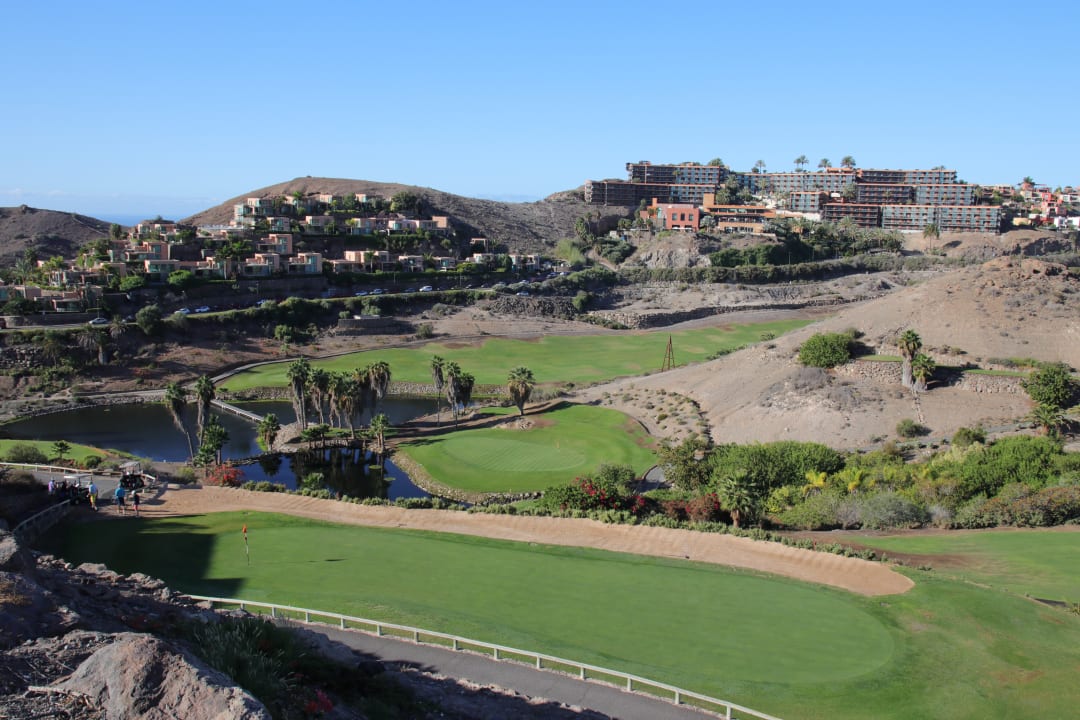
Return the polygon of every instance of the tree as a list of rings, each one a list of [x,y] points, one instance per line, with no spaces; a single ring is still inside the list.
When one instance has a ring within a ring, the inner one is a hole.
[[[221,452],[223,447],[229,440],[229,435],[227,431],[221,424],[217,417],[211,416],[199,434],[200,444],[198,453],[195,458],[196,464],[206,466],[212,464],[220,465],[222,461]]]
[[[832,167],[831,161],[827,158],[822,158],[818,164],[818,168],[824,170]]]
[[[715,480],[717,498],[723,508],[731,514],[733,525],[738,528],[759,521],[768,492],[765,486],[744,470],[740,470],[723,474]]]
[[[849,202],[854,201],[857,197],[857,187],[855,183],[847,183],[842,189],[841,196],[844,200]]]
[[[135,315],[135,321],[137,325],[144,334],[151,337],[157,335],[161,332],[163,319],[163,314],[160,307],[154,303],[143,307],[138,310]]]
[[[440,421],[441,405],[441,399],[444,387],[444,371],[445,363],[444,359],[437,355],[434,355],[431,361],[431,376],[436,394],[437,410],[437,425]]]
[[[166,386],[164,399],[166,407],[175,425],[182,433],[187,441],[189,448],[189,457],[194,458],[194,449],[191,436],[183,420],[183,411],[187,401],[187,390],[176,381],[170,383]]]
[[[1049,404],[1039,404],[1033,410],[1028,417],[1042,429],[1043,433],[1052,438],[1056,438],[1060,435],[1060,430],[1066,422],[1064,413],[1061,407]]]
[[[711,444],[708,439],[697,435],[691,435],[678,445],[672,445],[666,442],[661,445],[657,452],[664,474],[665,480],[678,489],[694,491],[703,488],[709,483],[711,472],[711,465],[707,462]]]
[[[368,366],[368,379],[373,401],[372,406],[372,412],[375,412],[386,395],[391,384],[392,376],[390,365],[384,361],[378,361]]]
[[[932,376],[936,368],[936,364],[928,355],[921,353],[917,353],[911,361],[911,370],[914,382],[913,389],[918,392],[926,392],[928,381]]]
[[[52,447],[58,463],[63,463],[65,456],[71,451],[71,447],[69,443],[63,440],[58,440],[53,443]]]
[[[420,200],[415,194],[406,191],[402,191],[391,196],[390,207],[390,212],[407,212],[416,210]]]
[[[463,371],[456,362],[445,362],[444,367],[445,382],[444,380],[445,393],[448,403],[451,407],[453,418],[456,425],[462,409],[471,402],[471,395],[475,381],[472,375]]]
[[[280,421],[274,413],[268,413],[259,423],[257,427],[257,431],[265,449],[268,452],[272,452],[274,443],[281,428]]]
[[[720,167],[725,167],[724,163],[721,158],[717,157],[710,160],[706,165]]]
[[[932,253],[934,246],[934,241],[939,239],[941,234],[939,226],[935,223],[930,223],[925,225],[922,231],[923,238],[929,240],[929,248]]]
[[[117,242],[121,240],[123,235],[123,229],[121,225],[115,223],[111,223],[109,227],[109,238],[113,241]]]
[[[311,371],[310,365],[306,359],[301,358],[291,363],[287,371],[287,377],[289,381],[293,405],[301,432],[307,427],[307,421],[308,381]]]
[[[1071,377],[1068,366],[1063,363],[1047,363],[1036,369],[1022,384],[1029,397],[1038,405],[1047,405],[1059,408],[1065,408],[1071,405],[1080,387],[1076,380]]]
[[[914,389],[912,361],[922,348],[922,341],[918,334],[912,330],[907,330],[899,337],[897,345],[902,358],[902,384],[905,388]]]
[[[308,375],[307,382],[307,388],[313,405],[319,416],[320,423],[326,423],[326,408],[329,398],[329,392],[331,377],[329,372],[321,368],[312,368]]]
[[[799,348],[799,361],[804,365],[812,367],[829,368],[844,364],[850,360],[851,354],[850,348],[853,338],[849,333],[818,333],[807,339]]]
[[[197,401],[197,433],[201,438],[207,421],[210,416],[210,410],[212,403],[216,396],[216,392],[214,382],[206,375],[202,375],[196,381],[194,387],[194,391]]]
[[[808,470],[805,474],[806,483],[802,488],[802,493],[803,497],[807,497],[813,494],[820,494],[826,486],[828,477],[828,473],[823,471]]]
[[[532,371],[526,367],[520,366],[512,369],[509,374],[508,378],[507,389],[514,404],[518,407],[520,415],[524,417],[524,407],[531,395],[532,390],[535,385],[535,380]]]
[[[851,169],[855,168],[856,164],[854,157],[847,155],[842,158],[841,163],[841,167]]]
[[[376,451],[378,455],[380,467],[385,468],[386,434],[390,427],[389,419],[384,413],[377,413],[371,420],[368,431],[371,438],[376,442]]]
[[[766,164],[764,160],[759,159],[755,163],[752,170],[756,173],[760,173],[765,172],[766,168]]]
[[[794,161],[796,168],[797,172],[802,172],[804,168],[809,162],[809,161],[806,155],[799,155]]]

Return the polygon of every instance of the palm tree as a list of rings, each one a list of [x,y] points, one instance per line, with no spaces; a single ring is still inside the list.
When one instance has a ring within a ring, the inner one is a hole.
[[[1029,419],[1037,423],[1045,434],[1050,437],[1056,438],[1065,422],[1065,415],[1063,410],[1058,406],[1046,403],[1043,403],[1036,406],[1030,414]]]
[[[456,362],[446,361],[442,365],[442,370],[444,377],[444,393],[456,423],[458,411],[458,397],[457,393],[458,389],[457,377],[462,373],[460,366]]]
[[[375,441],[380,467],[385,468],[386,433],[390,428],[390,424],[386,414],[379,413],[373,417],[369,426],[369,431],[370,435]]]
[[[267,452],[272,452],[274,443],[281,428],[280,422],[274,413],[268,413],[258,424],[257,431]]]
[[[532,390],[535,385],[535,380],[532,371],[526,367],[521,366],[511,369],[509,374],[507,388],[512,400],[519,410],[520,415],[524,417],[524,407],[531,395]]]
[[[444,385],[444,376],[445,360],[436,354],[431,361],[431,376],[436,393],[437,409],[437,424],[440,424],[441,404],[441,397]]]
[[[189,457],[194,457],[194,449],[191,437],[183,421],[182,413],[187,401],[187,392],[185,388],[177,382],[171,382],[166,386],[164,399],[166,407],[175,425],[184,435],[187,441],[189,448]]]
[[[359,393],[356,380],[345,375],[339,387],[334,390],[337,395],[336,406],[340,416],[348,426],[351,440],[356,438],[355,421],[358,411],[358,397]],[[362,404],[360,407],[362,412]]]
[[[372,413],[376,410],[387,393],[392,379],[392,375],[390,365],[384,361],[378,361],[368,366],[368,372],[369,384],[373,398]]]
[[[807,482],[802,489],[803,496],[807,497],[812,494],[818,494],[822,492],[827,483],[828,473],[824,471],[819,471],[809,470],[804,474]]]
[[[313,368],[309,374],[307,381],[307,386],[311,396],[312,402],[319,415],[320,423],[326,424],[326,407],[328,403],[331,377],[329,372],[321,368]]]
[[[343,414],[342,399],[348,394],[350,380],[348,375],[343,372],[334,372],[330,374],[327,389],[329,410],[329,414],[332,424],[339,427],[346,423]]]
[[[210,414],[210,408],[216,394],[214,382],[206,375],[202,375],[197,380],[194,386],[194,392],[197,399],[197,434],[201,437],[208,418]]]
[[[842,158],[841,162],[841,166],[845,168],[851,169],[855,167],[856,163],[855,159],[852,156],[848,155]]]
[[[759,173],[764,172],[766,168],[766,164],[764,160],[758,159],[753,167],[754,171]]]
[[[804,155],[800,155],[793,161],[796,166],[797,172],[802,172],[805,165],[807,165],[809,162],[808,158]]]
[[[900,337],[898,341],[898,348],[902,357],[902,385],[907,388],[914,389],[912,377],[912,360],[918,354],[922,347],[922,341],[918,334],[912,330],[906,330]]]
[[[369,401],[372,394],[369,367],[365,366],[354,370],[352,378],[352,395],[353,409],[356,417],[362,418],[363,414],[370,403]]]
[[[822,158],[818,164],[818,168],[824,170],[832,167],[831,161],[827,158]]]
[[[934,246],[934,241],[940,238],[941,233],[939,226],[935,223],[930,223],[925,225],[922,232],[923,238],[929,240],[929,248],[932,253]]]
[[[717,482],[716,491],[717,498],[722,507],[731,514],[733,524],[736,528],[741,527],[756,520],[760,513],[763,497],[750,476],[745,470],[738,470],[720,477]]]
[[[911,370],[914,382],[913,389],[918,392],[925,392],[927,388],[927,382],[932,376],[936,368],[935,362],[928,355],[921,353],[917,353],[911,361]]]
[[[308,381],[312,368],[306,359],[300,358],[289,365],[286,376],[289,381],[293,404],[299,426],[302,431],[307,428],[307,416],[306,412],[308,397]]]

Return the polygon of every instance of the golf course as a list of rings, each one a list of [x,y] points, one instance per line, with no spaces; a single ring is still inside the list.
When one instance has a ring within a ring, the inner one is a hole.
[[[394,348],[362,351],[325,359],[311,360],[312,367],[332,372],[350,371],[376,361],[389,362],[395,382],[430,383],[432,357],[437,355],[473,374],[478,385],[504,385],[511,368],[525,366],[532,370],[538,383],[592,383],[620,377],[640,375],[659,370],[662,365],[669,336],[672,341],[677,366],[703,361],[710,356],[760,341],[763,335],[773,337],[807,325],[810,320],[783,320],[676,331],[632,332],[613,335],[553,335],[528,340],[492,338],[474,342],[431,342],[420,347]],[[258,387],[286,387],[289,363],[284,361],[248,369],[225,380],[219,387],[228,392],[239,392]]]
[[[417,531],[339,525],[280,515],[245,512],[74,525],[48,549],[74,562],[102,562],[122,573],[141,571],[161,577],[177,590],[316,608],[423,627],[596,664],[660,680],[790,718],[896,718],[1069,717],[1080,698],[1074,671],[1080,661],[1080,626],[1075,615],[1025,599],[1021,593],[1053,586],[1069,589],[1075,565],[1063,552],[1046,552],[1041,576],[1006,589],[996,571],[1033,563],[1027,556],[1042,546],[1056,549],[1067,532],[1024,531],[1025,542],[974,544],[998,561],[981,566],[983,584],[933,571],[906,570],[916,586],[904,594],[871,597],[715,565],[594,550]],[[239,528],[249,528],[252,562],[247,565]]]

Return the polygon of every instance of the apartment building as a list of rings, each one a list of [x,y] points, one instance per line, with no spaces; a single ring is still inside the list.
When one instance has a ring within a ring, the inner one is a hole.
[[[874,228],[881,227],[882,219],[882,205],[854,203],[828,203],[823,206],[822,213],[822,221],[836,223],[845,218],[851,218],[860,228]]]
[[[819,213],[822,207],[825,203],[829,202],[831,198],[829,194],[818,190],[811,191],[795,191],[789,194],[787,206],[790,211],[804,213]]]
[[[1002,224],[1002,215],[1000,206],[944,205],[887,205],[881,208],[881,227],[889,230],[914,231],[921,230],[930,224],[935,224],[941,232],[982,232],[993,233],[1000,232]]]
[[[723,183],[729,173],[726,167],[705,165],[694,163],[668,164],[654,164],[645,160],[638,163],[626,163],[629,181],[635,183],[690,184],[719,185]]]
[[[587,203],[609,205],[637,206],[642,200],[649,201],[655,199],[661,202],[680,204],[701,204],[705,197],[715,193],[717,186],[709,184],[681,184],[637,183],[613,180],[587,181],[585,187],[585,198]]]
[[[914,186],[914,204],[925,205],[947,205],[968,206],[974,204],[974,186],[967,184],[956,183],[952,184],[923,184]]]
[[[665,230],[688,230],[697,231],[700,226],[701,211],[699,207],[691,204],[655,204],[651,207],[655,210],[657,220]]]
[[[957,172],[953,170],[942,169],[920,170],[861,169],[857,171],[859,182],[874,184],[897,184],[914,185],[957,184]]]
[[[856,186],[856,202],[866,204],[876,204],[880,205],[891,204],[902,204],[911,203],[915,196],[915,187],[910,185],[869,183],[858,182]]]

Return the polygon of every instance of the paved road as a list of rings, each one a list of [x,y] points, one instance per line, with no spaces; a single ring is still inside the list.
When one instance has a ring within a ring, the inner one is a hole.
[[[416,644],[408,641],[316,624],[305,625],[301,623],[304,627],[390,664],[417,667],[484,685],[492,684],[511,689],[531,697],[559,701],[568,705],[585,708],[624,720],[699,720],[717,717],[713,714],[638,694],[630,693],[610,686],[582,681],[570,676],[509,662],[499,662],[474,653],[458,652],[436,646]]]

